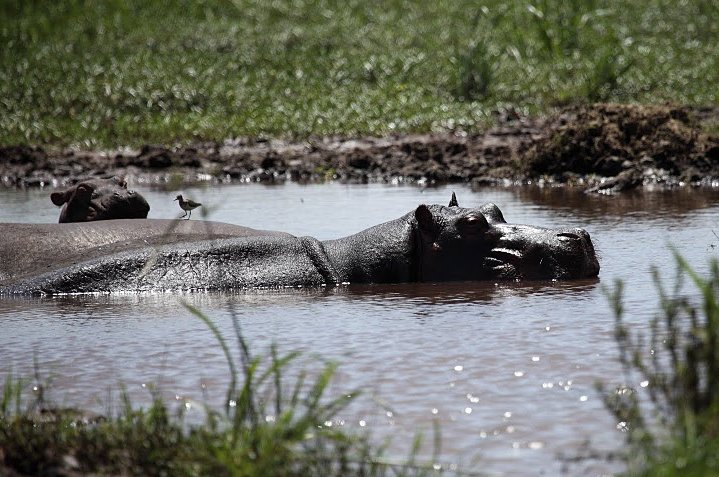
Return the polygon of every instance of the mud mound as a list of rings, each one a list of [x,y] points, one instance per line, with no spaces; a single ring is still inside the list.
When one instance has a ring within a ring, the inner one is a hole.
[[[130,180],[156,184],[204,181],[227,182],[275,182],[294,181],[306,183],[332,181],[351,183],[409,183],[432,184],[478,180],[488,184],[517,177],[517,152],[527,148],[532,140],[540,136],[540,130],[532,121],[499,125],[483,134],[471,136],[448,133],[402,135],[380,138],[315,138],[305,141],[234,139],[219,143],[200,143],[170,148],[159,145],[146,145],[138,150],[100,151],[65,151],[45,152],[42,148],[18,147],[0,148],[0,184],[13,187],[53,185],[65,186],[87,177],[124,176]]]
[[[617,189],[624,189],[637,186],[649,181],[664,182],[675,180],[682,182],[697,183],[707,178],[719,176],[719,140],[702,132],[699,122],[690,109],[677,107],[616,104],[597,104],[568,110],[558,116],[554,127],[548,128],[548,134],[533,144],[525,154],[525,165],[527,174],[532,177],[549,176],[560,182],[569,182],[576,176],[596,176],[615,178],[606,185]]]
[[[496,126],[482,133],[466,134],[452,132],[352,138],[311,138],[304,141],[252,138],[229,139],[222,142],[198,142],[182,146],[146,145],[137,150],[124,149],[112,151],[47,150],[26,146],[0,147],[0,185],[19,187],[72,184],[81,178],[117,175],[126,177],[131,181],[175,187],[179,182],[321,182],[325,181],[435,184],[469,182],[478,187],[499,184],[520,184],[530,180],[583,186],[596,190],[619,191],[657,182],[671,187],[677,184],[712,185],[719,177],[719,139],[702,132],[702,123],[719,124],[719,107],[696,109],[662,106],[600,104],[567,109],[550,118],[529,118],[512,115],[498,121]]]

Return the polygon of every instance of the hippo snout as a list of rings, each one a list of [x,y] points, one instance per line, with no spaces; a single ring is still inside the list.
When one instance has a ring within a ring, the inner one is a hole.
[[[552,229],[521,225],[517,226],[509,224],[494,224],[495,240],[485,259],[485,266],[494,277],[507,278],[545,279],[547,278],[570,279],[596,277],[599,272],[599,263],[589,233],[582,228]]]
[[[600,268],[594,247],[589,233],[583,227],[557,231],[556,236],[560,243],[564,244],[567,250],[561,250],[561,246],[559,253],[567,257],[566,263],[563,267],[569,272],[570,278],[594,277],[598,275]]]

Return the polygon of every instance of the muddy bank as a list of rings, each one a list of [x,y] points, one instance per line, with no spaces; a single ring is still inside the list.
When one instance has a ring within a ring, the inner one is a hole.
[[[392,136],[383,138],[316,138],[300,142],[253,139],[228,140],[222,143],[199,143],[175,148],[147,145],[140,149],[108,152],[52,151],[39,147],[19,146],[0,148],[0,178],[5,186],[20,187],[67,185],[82,177],[116,175],[126,176],[131,182],[178,185],[200,181],[235,182],[320,182],[325,181],[439,184],[457,182],[470,182],[477,186],[534,182],[565,184],[599,192],[618,191],[654,184],[707,186],[716,184],[719,177],[719,137],[706,133],[708,124],[719,125],[719,108],[693,109],[678,107],[599,104],[567,109],[545,118],[524,118],[509,114],[497,126],[481,134],[437,134]]]
[[[548,177],[555,182],[586,184],[590,191],[622,191],[650,184],[683,185],[712,185],[719,176],[719,138],[704,132],[715,124],[717,109],[692,110],[688,108],[657,106],[599,104],[569,110],[557,115],[543,137],[533,143],[522,155],[523,167],[529,178]]]

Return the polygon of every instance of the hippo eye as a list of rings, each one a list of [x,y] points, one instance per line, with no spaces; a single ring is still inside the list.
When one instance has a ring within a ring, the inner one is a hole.
[[[482,214],[471,214],[460,218],[457,222],[457,228],[462,235],[475,235],[484,233],[489,227],[487,220]]]
[[[77,193],[81,195],[81,196],[94,195],[94,188],[86,184],[79,184],[77,187]]]
[[[128,189],[127,194],[131,196],[135,194],[135,191],[133,190],[129,190]]]
[[[118,197],[120,197],[120,193],[116,191],[113,194],[113,196]]]
[[[91,195],[92,200],[93,199],[97,199],[99,197],[99,193],[95,191],[93,191]]]

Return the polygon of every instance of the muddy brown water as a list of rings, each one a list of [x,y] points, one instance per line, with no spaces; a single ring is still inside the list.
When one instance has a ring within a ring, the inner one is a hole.
[[[510,222],[556,227],[583,226],[590,232],[601,259],[600,279],[562,282],[412,284],[214,294],[176,294],[0,299],[0,374],[31,375],[35,356],[43,373],[52,376],[53,396],[59,403],[104,411],[108,402],[108,389],[123,383],[138,404],[148,400],[148,387],[156,383],[168,397],[189,398],[190,415],[200,416],[198,401],[220,406],[229,379],[222,351],[206,327],[181,306],[183,299],[208,314],[227,337],[232,336],[231,309],[236,312],[249,345],[260,355],[274,342],[285,352],[300,350],[308,370],[320,370],[322,360],[336,360],[340,365],[331,395],[359,388],[364,393],[330,425],[371,433],[376,442],[392,437],[391,455],[401,461],[419,431],[432,441],[432,424],[436,419],[441,430],[441,460],[445,468],[452,465],[493,475],[595,475],[621,470],[621,463],[599,459],[568,462],[585,453],[587,441],[596,452],[620,450],[624,439],[593,386],[599,379],[611,386],[623,382],[613,338],[614,320],[602,288],[624,279],[627,320],[637,330],[648,331],[648,321],[657,312],[656,295],[649,268],[655,264],[671,283],[675,269],[670,246],[674,244],[701,273],[719,252],[719,191],[644,192],[615,197],[591,196],[554,188],[488,189],[476,192],[460,187],[431,189],[375,185],[287,185],[279,186],[243,185],[182,190],[185,195],[206,204],[210,219],[266,229],[275,229],[327,239],[346,235],[406,213],[420,203],[446,203],[454,189],[463,207],[494,201]],[[0,191],[1,222],[55,222],[59,213],[50,203],[47,190]],[[137,186],[153,206],[149,217],[168,218],[180,215],[172,192]]]

